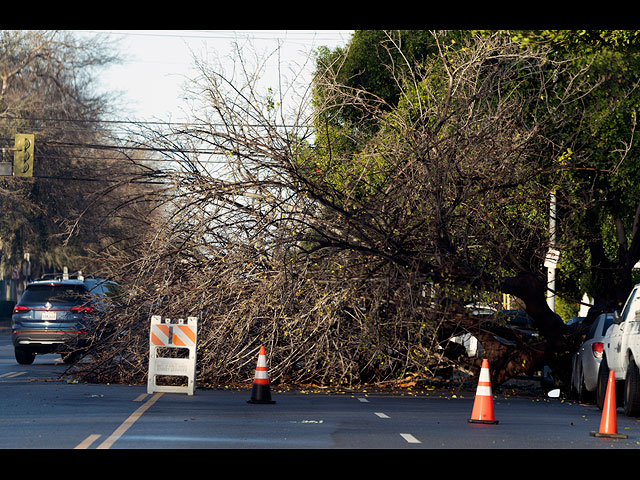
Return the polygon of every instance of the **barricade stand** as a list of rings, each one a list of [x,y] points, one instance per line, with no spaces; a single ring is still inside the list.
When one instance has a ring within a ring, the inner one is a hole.
[[[186,321],[182,319],[172,320],[167,318],[163,320],[160,316],[152,316],[150,330],[150,348],[147,392],[150,394],[156,392],[185,393],[192,396],[195,391],[197,328],[197,317],[188,317]],[[169,386],[157,385],[156,376],[184,376],[188,378],[186,386]],[[172,358],[158,357],[157,352],[158,348],[183,348],[188,349],[188,358]]]

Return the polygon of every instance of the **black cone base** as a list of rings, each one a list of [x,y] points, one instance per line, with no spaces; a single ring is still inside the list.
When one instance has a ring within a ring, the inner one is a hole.
[[[589,433],[591,434],[589,435],[596,437],[609,438],[626,439],[629,437],[628,436],[624,434],[612,433],[606,434],[608,433],[601,433],[593,431]]]
[[[269,385],[265,385],[253,384],[252,391],[251,399],[247,401],[247,403],[258,404],[274,404],[275,402],[271,398]]]

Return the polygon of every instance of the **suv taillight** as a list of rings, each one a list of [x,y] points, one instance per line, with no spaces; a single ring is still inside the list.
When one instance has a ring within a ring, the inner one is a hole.
[[[600,342],[594,342],[592,345],[592,350],[594,358],[598,359],[602,359],[603,353],[604,344]]]
[[[87,306],[75,306],[70,310],[74,313],[89,313],[94,311],[95,310],[91,307]]]
[[[13,313],[25,313],[30,311],[30,309],[28,307],[16,305],[13,310]]]

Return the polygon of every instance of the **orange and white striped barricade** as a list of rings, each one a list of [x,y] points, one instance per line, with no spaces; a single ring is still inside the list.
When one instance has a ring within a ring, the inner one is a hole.
[[[173,321],[167,318],[163,320],[160,316],[152,316],[150,330],[150,347],[147,392],[150,394],[156,392],[186,393],[192,396],[195,391],[197,331],[197,317],[189,317],[185,320],[179,319]],[[187,377],[187,386],[157,385],[156,376],[182,376]],[[179,348],[188,349],[188,358],[170,358],[157,356],[159,348]]]

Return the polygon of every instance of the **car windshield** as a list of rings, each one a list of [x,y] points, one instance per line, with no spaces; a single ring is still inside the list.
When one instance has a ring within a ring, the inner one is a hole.
[[[21,304],[28,303],[44,303],[48,302],[57,303],[78,303],[79,301],[86,300],[87,291],[85,287],[81,285],[47,284],[45,285],[31,285],[27,287],[20,301]]]
[[[629,310],[637,293],[637,289],[634,289],[628,298],[624,308],[622,314],[620,315],[621,321],[626,321],[626,318],[629,312]]]

